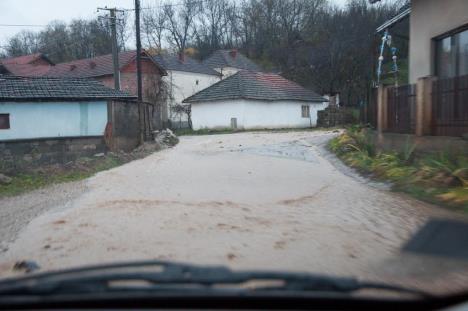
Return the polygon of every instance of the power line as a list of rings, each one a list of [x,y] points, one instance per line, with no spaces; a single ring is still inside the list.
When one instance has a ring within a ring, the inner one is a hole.
[[[47,27],[48,25],[31,24],[0,24],[0,27]]]
[[[167,6],[171,6],[172,7],[185,5],[185,3],[176,3],[172,4],[168,3],[169,4],[164,4],[153,6],[141,7],[140,10],[149,10],[158,8],[162,8]],[[208,0],[197,0],[199,1],[194,1],[188,3],[190,4],[200,4],[205,2]],[[135,9],[122,9],[122,11],[135,11]]]

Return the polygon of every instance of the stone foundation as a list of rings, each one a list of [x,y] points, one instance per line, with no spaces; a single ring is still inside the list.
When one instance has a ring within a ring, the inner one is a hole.
[[[357,120],[354,118],[352,109],[343,108],[339,108],[335,106],[330,106],[322,110],[318,111],[317,126],[322,127],[331,127],[338,126],[355,123]]]
[[[102,136],[95,136],[93,137],[76,137],[54,138],[2,141],[0,143],[0,171],[38,166],[42,164],[54,164],[58,163],[63,164],[74,160],[79,157],[88,157],[98,153],[102,153],[106,151],[106,146]]]

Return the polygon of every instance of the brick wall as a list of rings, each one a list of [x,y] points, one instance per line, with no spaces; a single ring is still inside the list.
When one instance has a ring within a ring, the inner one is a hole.
[[[153,62],[147,59],[142,59],[142,73],[143,95],[143,100],[145,101],[152,102],[151,98],[151,94],[157,93],[157,83],[161,78],[160,74],[158,69]],[[136,62],[134,61],[121,69],[120,78],[121,89],[127,91],[133,95],[137,95],[137,85],[136,66]],[[97,79],[110,88],[114,88],[114,78],[112,74],[107,76],[99,77]]]

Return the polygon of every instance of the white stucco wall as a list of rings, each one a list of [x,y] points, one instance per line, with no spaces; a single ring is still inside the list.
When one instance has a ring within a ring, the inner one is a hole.
[[[177,115],[171,112],[171,106],[181,104],[184,99],[206,88],[219,81],[221,78],[215,75],[211,75],[196,73],[177,71],[169,71],[167,76],[163,77],[168,84],[170,89],[170,99],[168,103],[169,118],[174,122],[180,122],[178,121],[186,122],[187,119],[186,115]]]
[[[468,0],[411,0],[412,9],[410,17],[409,65],[409,77],[410,83],[416,83],[418,78],[434,74],[433,62],[434,58],[433,44],[432,39],[445,33],[468,23]]]
[[[10,129],[0,130],[0,140],[22,139],[35,138],[58,137],[85,136],[96,136],[103,135],[107,121],[107,101],[99,101],[97,102],[0,102],[0,113],[6,113],[10,114]]]
[[[199,103],[192,104],[192,124],[194,130],[208,128],[212,129],[217,128],[231,128],[231,118],[237,118],[237,128],[242,129],[269,128],[303,128],[317,125],[317,111],[327,107],[328,102],[322,103],[311,103],[296,101],[278,101],[272,102],[268,101],[248,100],[229,100],[227,101],[222,101]],[[310,118],[302,118],[302,105],[309,105],[310,109]]]
[[[238,68],[230,67],[222,67],[218,68],[215,68],[213,69],[222,74],[222,79],[224,79],[238,72],[239,70]]]

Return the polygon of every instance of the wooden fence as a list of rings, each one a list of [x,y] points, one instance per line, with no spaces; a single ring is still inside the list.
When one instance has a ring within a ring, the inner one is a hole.
[[[449,136],[460,136],[468,132],[468,75],[453,78],[436,80],[433,82],[432,89],[432,123],[431,125],[432,135]]]
[[[397,87],[389,87],[387,91],[387,131],[391,132],[409,134],[414,134],[415,130],[416,98],[416,84],[410,84]]]
[[[366,104],[361,106],[359,111],[360,121],[363,124],[368,124],[372,126],[373,128],[377,128],[377,99],[378,89],[373,87],[370,91],[368,101]]]
[[[161,105],[159,104],[143,103],[143,126],[144,132],[143,136],[145,141],[149,141],[153,139],[153,131],[162,129],[161,110]]]

